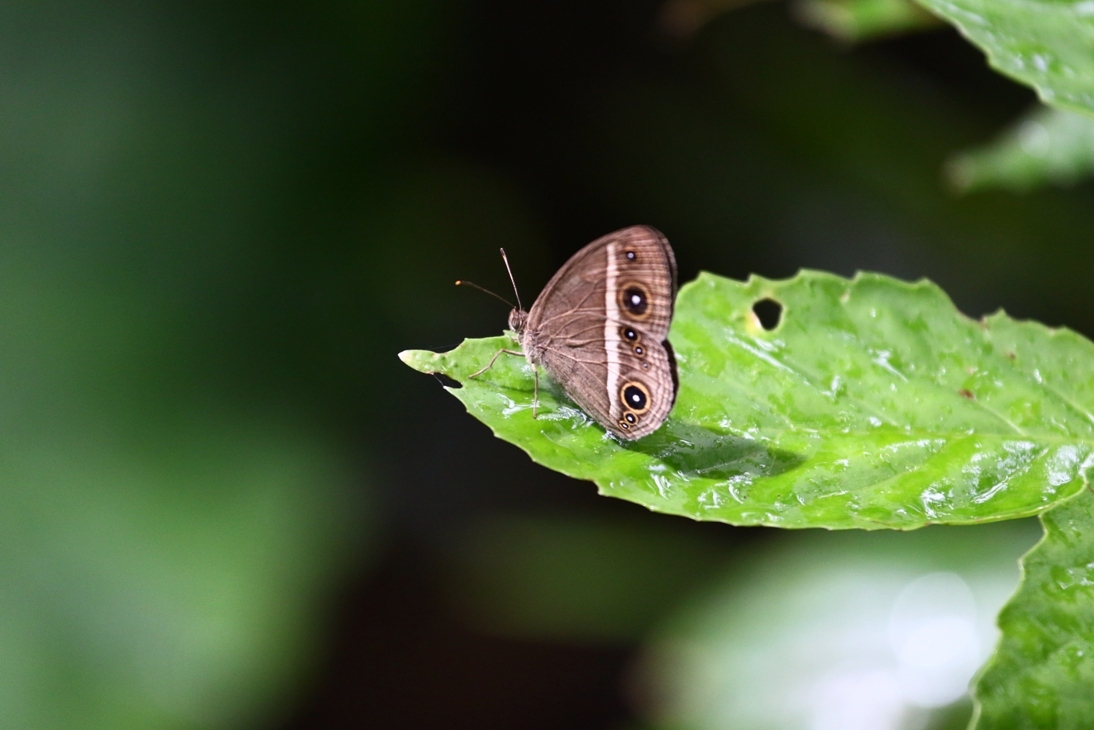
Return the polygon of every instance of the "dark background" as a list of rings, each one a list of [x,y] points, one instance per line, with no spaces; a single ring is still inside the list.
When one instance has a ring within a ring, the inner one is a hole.
[[[70,595],[76,616],[108,616],[168,667],[178,671],[172,650],[129,630],[157,612],[179,612],[179,626],[216,610],[176,601],[240,555],[252,561],[208,590],[221,598],[262,582],[227,626],[258,632],[238,650],[253,663],[216,658],[234,680],[212,720],[168,721],[154,711],[133,727],[406,728],[625,728],[641,723],[631,674],[645,634],[728,558],[746,556],[780,535],[656,516],[535,465],[469,417],[434,379],[412,372],[396,359],[403,348],[445,349],[505,327],[505,305],[452,282],[465,277],[508,297],[509,285],[496,250],[506,247],[526,304],[570,253],[606,232],[639,222],[657,226],[674,242],[683,283],[702,269],[733,277],[786,277],[806,266],[848,275],[862,269],[936,281],[972,317],[1003,307],[1017,316],[1094,331],[1087,293],[1091,187],[959,196],[948,189],[941,171],[950,154],[985,141],[1034,103],[1033,93],[991,72],[980,53],[947,28],[850,47],[798,26],[784,4],[759,3],[719,14],[692,35],[672,31],[661,3],[629,0],[402,2],[25,4],[4,10],[0,31],[0,336],[6,344],[3,488],[11,521],[8,583],[42,641],[61,648],[48,659],[73,668],[30,683],[28,707],[79,686],[71,717],[116,718],[108,707],[81,715],[103,667],[137,667],[96,646],[113,642],[67,615],[46,622],[37,611]],[[627,608],[596,629],[534,631],[493,624],[487,606],[500,542],[475,543],[499,515],[607,526],[604,535],[645,536],[675,557],[656,569],[627,562],[578,567],[567,590],[608,592],[623,573]],[[269,467],[272,481],[302,469],[267,522],[241,519],[265,511],[263,466],[296,452],[325,454]],[[248,443],[245,468],[217,465]],[[145,513],[113,519],[136,499]],[[151,567],[134,568],[124,556],[150,556]],[[199,698],[203,663],[190,667]],[[158,467],[121,479],[150,458]]]

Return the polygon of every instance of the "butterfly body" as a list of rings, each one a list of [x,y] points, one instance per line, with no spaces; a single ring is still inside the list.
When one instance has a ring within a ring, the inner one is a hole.
[[[541,366],[584,411],[617,436],[631,441],[653,432],[663,423],[674,403],[678,387],[676,365],[667,336],[672,316],[676,285],[676,268],[673,252],[664,236],[651,227],[635,226],[606,235],[581,249],[557,272],[528,311],[513,309],[508,322],[517,334],[522,351],[532,366]]]

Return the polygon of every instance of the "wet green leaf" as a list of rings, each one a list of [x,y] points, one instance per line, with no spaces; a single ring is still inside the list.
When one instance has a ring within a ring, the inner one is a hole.
[[[1094,717],[1094,586],[1094,495],[1084,489],[1078,496],[1042,515],[1044,538],[1023,559],[1023,579],[1019,590],[997,618],[1004,635],[994,656],[974,689],[978,707],[978,721],[975,727],[984,730],[999,728],[1089,728]]]
[[[840,39],[850,41],[862,41],[883,36],[935,26],[939,21],[910,0],[804,0],[796,6],[797,14],[802,21]]]
[[[522,447],[537,462],[574,477],[594,480],[603,494],[635,501],[657,511],[736,524],[841,528],[912,528],[931,523],[970,523],[1035,514],[1081,488],[1094,444],[1094,345],[1074,332],[1014,321],[1001,312],[977,323],[959,313],[940,289],[926,280],[912,284],[868,273],[849,280],[818,272],[805,272],[781,282],[754,277],[744,284],[705,273],[680,292],[671,335],[680,367],[680,395],[671,416],[659,431],[634,443],[619,442],[572,405],[547,378],[541,379],[539,417],[532,415],[533,373],[523,358],[502,354],[485,374],[470,378],[500,350],[516,346],[509,336],[466,341],[450,353],[404,352],[401,359],[419,371],[441,373],[464,385],[450,391],[501,438]],[[752,307],[766,298],[782,305],[781,320],[773,330],[765,330]]]
[[[1094,55],[1090,52],[1094,43],[1094,3],[1083,0],[1072,2],[1053,2],[1049,0],[919,0],[922,5],[957,27],[963,35],[987,54],[990,64],[1004,74],[1033,87],[1044,102],[1065,108],[1094,112]]]
[[[1047,107],[1039,106],[990,144],[963,153],[955,157],[948,166],[947,173],[952,185],[964,192],[979,189],[997,187],[1023,191],[1048,183],[1067,185],[1094,173],[1094,117]]]

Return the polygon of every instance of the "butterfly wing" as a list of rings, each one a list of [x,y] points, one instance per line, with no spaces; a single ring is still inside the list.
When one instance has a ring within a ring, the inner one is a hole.
[[[635,226],[603,236],[580,250],[554,276],[530,310],[524,338],[525,352],[562,386],[567,395],[607,429],[624,439],[637,439],[657,429],[671,411],[678,387],[676,367],[667,335],[671,323],[676,287],[676,267],[673,252],[664,236],[651,227]]]

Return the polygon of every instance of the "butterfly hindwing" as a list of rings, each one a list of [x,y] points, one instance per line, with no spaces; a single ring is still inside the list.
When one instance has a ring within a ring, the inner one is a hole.
[[[655,229],[637,225],[605,236],[582,248],[553,277],[530,310],[521,340],[526,354],[560,384],[567,395],[606,428],[624,439],[636,439],[657,429],[671,410],[677,390],[675,361],[666,338],[671,323],[676,282],[675,259],[666,239]]]

